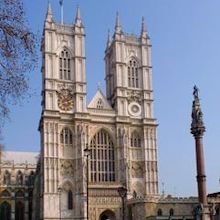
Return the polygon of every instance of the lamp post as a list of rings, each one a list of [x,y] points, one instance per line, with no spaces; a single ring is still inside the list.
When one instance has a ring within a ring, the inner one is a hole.
[[[59,219],[61,220],[61,196],[62,188],[60,187],[58,187],[59,199]]]
[[[125,220],[125,200],[127,196],[127,187],[126,189],[123,185],[122,187],[119,187],[118,190],[119,196],[121,197],[122,201],[122,220]]]
[[[89,165],[88,160],[89,162],[89,156],[91,152],[92,151],[88,148],[88,144],[87,144],[85,149],[84,150],[84,155],[86,158],[86,193],[87,197],[86,195],[87,199],[87,218],[85,219],[89,220],[89,193],[88,195],[89,189]]]

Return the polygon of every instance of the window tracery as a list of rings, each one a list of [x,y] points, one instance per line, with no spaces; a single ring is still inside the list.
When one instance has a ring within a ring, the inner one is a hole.
[[[91,154],[90,158],[90,181],[93,182],[110,182],[115,181],[115,157],[114,146],[110,136],[109,135],[105,130],[100,130],[93,138],[90,143]]]
[[[103,109],[104,107],[104,105],[102,99],[100,99],[102,98],[98,99],[97,104],[97,109]]]
[[[69,80],[71,80],[71,76],[70,75],[71,71],[71,67],[70,58],[68,51],[65,49],[60,53],[59,60],[59,73],[60,79]]]
[[[68,128],[63,128],[63,129],[60,134],[60,143],[64,145],[72,145],[73,143],[73,138],[72,131]]]
[[[137,61],[135,59],[131,59],[129,62],[128,67],[128,87],[139,88],[139,81],[138,66]]]
[[[135,130],[131,135],[131,140],[130,138],[131,144],[130,142],[131,147],[141,147],[141,139],[139,135]]]

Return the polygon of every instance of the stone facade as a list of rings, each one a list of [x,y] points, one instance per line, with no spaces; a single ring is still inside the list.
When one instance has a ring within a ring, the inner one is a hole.
[[[32,194],[36,168],[36,164],[38,156],[38,153],[24,152],[14,152],[6,151],[2,153],[0,168],[0,174],[1,172],[0,179],[0,219],[5,220],[31,220],[32,210]]]
[[[118,193],[118,187],[123,186],[127,188],[128,198],[132,198],[134,193],[143,198],[158,195],[158,178],[156,132],[157,123],[153,115],[153,107],[151,53],[151,45],[143,22],[140,36],[124,34],[117,14],[114,36],[108,39],[105,55],[106,71],[106,97],[99,88],[90,103],[86,105],[86,96],[85,45],[85,32],[78,8],[74,25],[60,25],[53,20],[51,7],[49,6],[44,27],[42,42],[42,49],[43,63],[42,70],[43,80],[42,105],[43,109],[39,129],[41,133],[41,147],[40,186],[42,219],[70,219],[82,219],[87,217],[87,185],[86,158],[83,151],[88,147],[90,149],[89,164],[89,215],[91,220],[102,219],[106,216],[112,219],[121,219],[121,199]]]

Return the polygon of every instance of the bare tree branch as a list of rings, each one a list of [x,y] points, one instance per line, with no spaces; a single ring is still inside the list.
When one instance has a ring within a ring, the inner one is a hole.
[[[22,0],[0,0],[0,66],[0,128],[1,125],[9,114],[9,103],[16,103],[24,98],[27,93],[28,89],[28,74],[36,67],[37,61],[37,55],[36,51],[37,47],[37,40],[36,36],[30,29],[27,24]]]

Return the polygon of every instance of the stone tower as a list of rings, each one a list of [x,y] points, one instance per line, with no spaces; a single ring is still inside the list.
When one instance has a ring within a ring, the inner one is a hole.
[[[158,173],[157,166],[156,121],[153,116],[151,74],[150,42],[143,20],[140,35],[138,36],[124,34],[117,14],[114,36],[109,36],[105,53],[106,71],[106,88],[107,98],[99,88],[88,106],[86,101],[85,43],[85,32],[78,8],[76,15],[75,22],[70,25],[57,23],[53,20],[51,6],[49,4],[44,26],[42,42],[42,55],[43,59],[42,72],[43,77],[42,106],[42,114],[39,128],[41,135],[40,195],[41,219],[82,219],[87,217],[87,194],[89,202],[89,220],[102,220],[106,219],[117,220],[121,219],[121,200],[118,194],[118,187],[126,187],[128,192],[128,199],[133,197],[144,198],[158,196]],[[87,191],[87,174],[86,159],[84,151],[88,146],[90,152],[88,165],[88,194]]]
[[[65,217],[72,216],[82,218],[85,208],[84,193],[83,165],[83,150],[85,135],[82,131],[81,120],[86,118],[86,89],[85,66],[85,47],[84,42],[85,38],[84,27],[81,21],[79,7],[77,10],[75,21],[72,25],[61,24],[57,23],[53,20],[51,5],[49,4],[44,26],[41,51],[43,59],[42,70],[43,81],[42,90],[42,114],[39,128],[41,135],[41,215],[41,219],[56,219],[61,216]],[[76,201],[75,206],[68,209],[71,204],[65,204],[66,196],[71,200]],[[60,193],[58,189],[62,189]]]
[[[151,43],[145,27],[144,19],[142,18],[141,32],[139,36],[129,35],[124,33],[121,26],[118,13],[117,13],[114,33],[112,38],[108,36],[107,47],[105,52],[106,74],[106,87],[107,99],[116,112],[116,126],[124,132],[124,139],[121,144],[125,146],[122,149],[122,158],[125,158],[121,165],[127,165],[123,169],[127,170],[126,175],[126,179],[121,180],[126,183],[126,187],[132,191],[137,191],[142,192],[145,196],[150,194],[154,195],[158,193],[158,181],[157,158],[156,133],[156,121],[153,116],[153,106],[152,77],[151,54]],[[137,145],[139,147],[133,147]]]

